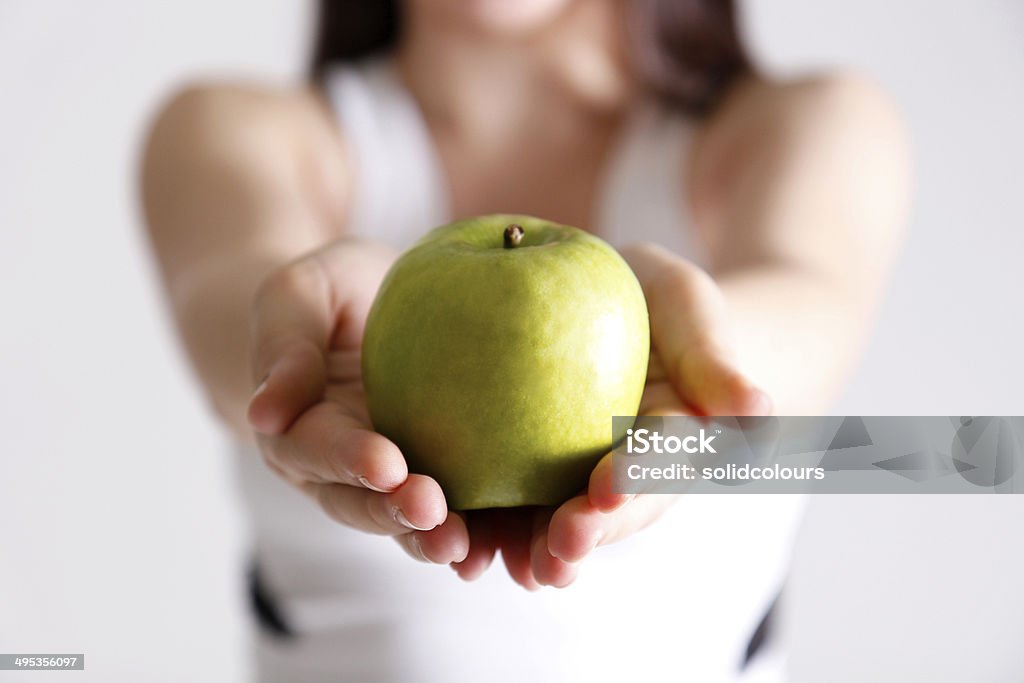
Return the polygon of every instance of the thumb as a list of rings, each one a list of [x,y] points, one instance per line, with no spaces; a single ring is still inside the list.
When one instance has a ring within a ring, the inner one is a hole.
[[[359,349],[366,318],[380,284],[395,257],[393,250],[380,245],[349,237],[339,239],[273,272],[261,285],[254,302],[250,340],[254,379],[259,385],[249,405],[248,419],[255,431],[270,435],[284,433],[300,414],[323,397],[327,379],[326,357],[331,348]]]
[[[763,415],[772,412],[771,399],[753,384],[736,366],[727,319],[726,301],[714,280],[702,269],[653,244],[628,250],[624,255],[638,276],[648,302],[653,350],[675,391],[684,402],[698,413],[708,415]]]
[[[251,319],[250,346],[254,379],[259,384],[249,404],[248,421],[257,432],[270,435],[283,433],[300,414],[322,397],[326,380],[325,355],[332,318],[331,303],[317,260],[303,259],[286,265],[270,274],[261,285],[255,297]]]

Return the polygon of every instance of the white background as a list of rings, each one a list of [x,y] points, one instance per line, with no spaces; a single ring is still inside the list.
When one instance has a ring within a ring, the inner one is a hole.
[[[297,73],[305,53],[307,6],[282,0],[156,3],[119,0],[6,1],[0,10],[0,652],[87,652],[89,669],[75,680],[239,681],[245,673],[240,569],[245,541],[222,436],[206,412],[178,349],[155,286],[134,200],[134,167],[143,125],[169,87],[195,75],[238,74],[283,79]],[[746,4],[747,32],[761,63],[787,74],[824,66],[849,66],[868,72],[886,86],[903,109],[913,135],[918,188],[910,235],[865,359],[835,412],[846,414],[1023,414],[1024,328],[1021,263],[1024,250],[1024,6],[1012,0],[883,1],[759,0]],[[793,680],[1019,681],[1024,670],[1024,533],[1024,498],[815,498],[797,549],[792,585],[782,621],[791,648]],[[0,674],[0,680],[68,680],[69,674]]]

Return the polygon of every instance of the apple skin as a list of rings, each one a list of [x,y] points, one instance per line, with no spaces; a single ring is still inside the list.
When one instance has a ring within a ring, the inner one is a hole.
[[[411,471],[435,477],[444,491],[451,510],[532,505],[557,505],[585,489],[593,466],[623,434],[612,434],[612,415],[636,415],[645,383],[650,347],[648,314],[642,289],[628,265],[610,245],[585,231],[523,215],[490,215],[463,220],[434,229],[396,261],[382,283],[367,320],[362,350],[363,378],[369,411],[375,429],[393,441],[403,451]],[[525,230],[520,245],[504,247],[504,232],[513,223]]]

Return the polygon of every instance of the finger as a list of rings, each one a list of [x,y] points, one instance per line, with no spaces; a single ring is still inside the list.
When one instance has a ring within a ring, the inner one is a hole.
[[[270,435],[283,433],[302,410],[319,400],[323,393],[325,385],[323,358],[319,350],[309,344],[297,341],[292,347],[283,352],[251,398],[247,412],[248,423],[258,433]]]
[[[351,240],[338,241],[278,269],[264,280],[254,300],[250,338],[250,350],[254,379],[261,383],[249,406],[249,422],[259,433],[281,434],[301,412],[321,398],[325,381],[324,355],[334,345],[357,347],[361,340],[364,322],[377,288],[392,258],[386,249]]]
[[[391,492],[407,481],[408,469],[404,456],[395,444],[382,435],[372,431],[347,413],[340,404],[325,401],[317,404],[302,414],[284,436],[269,437],[270,447],[266,450],[268,460],[294,477],[316,483],[335,483],[366,488],[380,492]]]
[[[592,472],[589,481],[587,492],[587,497],[591,505],[600,512],[606,513],[616,510],[630,500],[635,494],[615,493],[615,485],[612,454],[608,453],[602,458]]]
[[[659,358],[658,354],[652,354],[649,359],[647,377],[648,386],[653,382],[659,382],[668,378]]]
[[[604,515],[603,525],[604,530],[598,543],[598,547],[612,544],[622,540],[642,530],[658,519],[661,515],[679,499],[679,494],[649,494],[635,496],[618,510]]]
[[[541,586],[534,578],[532,572],[529,542],[529,538],[521,538],[510,544],[502,546],[501,553],[507,570],[511,578],[518,584],[527,590],[532,592],[538,590]]]
[[[695,410],[683,403],[678,393],[668,381],[651,382],[649,379],[641,399],[638,415],[656,415],[660,416],[679,415],[695,415]]]
[[[470,546],[470,541],[465,521],[459,514],[451,513],[441,525],[429,531],[415,531],[394,537],[409,555],[416,559],[426,562],[438,564],[458,563],[466,559]]]
[[[565,562],[578,563],[597,546],[606,532],[603,519],[605,515],[592,506],[587,496],[581,495],[571,499],[558,508],[554,513],[549,524],[547,541],[549,554]]]
[[[453,563],[452,567],[461,579],[468,581],[472,581],[483,575],[492,563],[496,550],[495,540],[490,525],[486,524],[486,519],[476,512],[470,512],[466,516],[469,538],[469,548],[466,556],[463,560]]]
[[[715,415],[738,415],[769,414],[772,405],[767,396],[753,385],[736,369],[727,321],[725,301],[721,291],[708,274],[696,266],[659,247],[648,245],[642,248],[627,250],[624,255],[637,273],[651,274],[641,278],[650,313],[652,344],[673,386],[683,400],[702,414]]]
[[[558,509],[553,516],[548,531],[548,547],[552,555],[566,562],[579,562],[598,546],[611,544],[641,530],[655,520],[676,500],[677,496],[654,494],[636,496],[611,513],[603,513],[593,506],[586,497],[581,496],[571,500]]]
[[[361,349],[330,350],[327,357],[327,376],[330,383],[343,385],[361,382]]]
[[[325,383],[324,357],[334,318],[333,304],[327,279],[317,260],[307,258],[280,268],[265,279],[257,293],[254,303],[250,339],[254,378],[261,382],[249,405],[248,418],[255,431],[266,434],[281,434],[301,412],[321,398]]]
[[[532,573],[530,548],[532,527],[532,519],[526,510],[509,511],[508,516],[502,518],[502,523],[496,530],[496,536],[503,560],[510,577],[519,585],[530,591],[537,591],[540,587]]]
[[[548,526],[553,514],[553,509],[544,509],[537,512],[535,518],[533,539],[531,545],[531,568],[534,578],[539,584],[552,586],[560,588],[568,586],[575,580],[578,570],[578,565],[568,563],[553,556],[548,549]]]
[[[598,463],[592,471],[588,482],[587,497],[593,507],[603,513],[613,512],[632,500],[637,494],[617,491],[613,454],[608,452]],[[654,382],[653,384],[649,381],[642,398],[639,415],[676,416],[687,416],[693,414],[684,410],[671,387],[663,382]]]
[[[390,494],[382,494],[364,488],[338,484],[304,484],[302,488],[312,495],[329,517],[346,526],[370,533],[385,535],[407,534],[411,531],[428,531],[439,527],[447,518],[447,510],[441,489],[433,479],[422,475],[411,475],[402,487]]]
[[[750,380],[736,369],[731,360],[720,357],[715,349],[693,348],[685,358],[673,384],[678,387],[679,381],[692,388],[690,395],[684,398],[704,415],[753,416],[771,415],[774,409],[773,403],[767,394],[752,384]]]

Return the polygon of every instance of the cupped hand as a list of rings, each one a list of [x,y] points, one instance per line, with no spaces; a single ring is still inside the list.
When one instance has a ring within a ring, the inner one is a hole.
[[[639,410],[640,415],[766,415],[772,412],[771,400],[745,377],[735,365],[723,296],[710,276],[696,266],[659,247],[646,243],[621,250],[643,287],[649,310],[652,346],[647,382]],[[531,591],[543,585],[565,587],[575,580],[581,561],[596,548],[621,540],[651,524],[679,498],[669,494],[625,495],[613,491],[611,456],[605,456],[592,472],[587,490],[558,507],[469,513],[471,544],[466,559],[452,565],[461,577],[472,580],[483,572],[499,549],[512,579]]]
[[[267,277],[258,291],[252,312],[251,351],[255,381],[259,383],[249,405],[248,416],[264,460],[273,471],[311,497],[334,521],[364,532],[393,536],[409,555],[423,561],[445,564],[466,560],[470,537],[463,516],[448,513],[443,491],[431,477],[409,473],[403,455],[393,443],[373,430],[365,404],[360,369],[360,349],[365,321],[377,289],[395,255],[384,247],[353,239],[340,239],[276,270]]]

